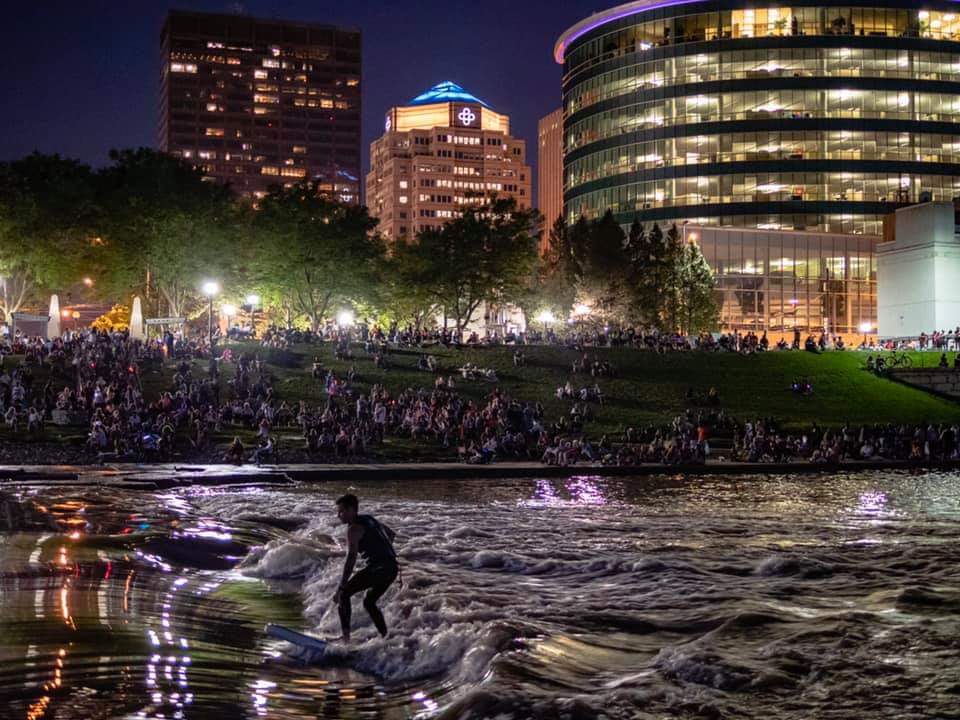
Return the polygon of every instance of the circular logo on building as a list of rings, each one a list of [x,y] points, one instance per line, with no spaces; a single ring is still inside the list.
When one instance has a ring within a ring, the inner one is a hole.
[[[464,126],[468,126],[472,124],[476,119],[476,114],[468,107],[464,107],[459,113],[457,117]]]
[[[391,130],[392,124],[392,120],[390,116],[388,116],[385,121],[385,131],[389,132]]]

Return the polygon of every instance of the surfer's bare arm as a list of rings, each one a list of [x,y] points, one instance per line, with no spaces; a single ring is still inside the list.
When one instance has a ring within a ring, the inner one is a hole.
[[[358,552],[359,543],[364,531],[364,527],[357,525],[351,525],[347,533],[348,548],[341,581],[340,585],[334,597],[334,602],[339,603],[342,590],[346,585],[352,573],[356,563]]]

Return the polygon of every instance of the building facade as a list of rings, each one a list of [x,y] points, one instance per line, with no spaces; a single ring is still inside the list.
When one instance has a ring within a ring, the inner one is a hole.
[[[541,237],[541,253],[545,250],[550,228],[563,213],[563,108],[561,107],[541,119],[538,124],[537,191],[537,207],[544,219],[544,231]]]
[[[385,115],[384,134],[371,144],[371,168],[366,179],[366,204],[372,216],[380,219],[379,229],[387,240],[411,239],[419,232],[440,226],[461,214],[465,205],[480,202],[491,195],[515,198],[519,207],[531,208],[531,169],[526,163],[525,141],[511,137],[509,117],[494,111],[487,104],[451,82],[442,82],[404,105],[391,108]]]
[[[593,15],[566,31],[556,44],[555,59],[563,65],[565,215],[570,222],[582,214],[593,218],[611,209],[624,226],[634,220],[779,229],[880,234],[883,216],[906,204],[960,197],[960,11],[955,2],[895,0],[814,1],[780,4],[758,0],[639,0]]]
[[[931,202],[897,210],[885,229],[894,231],[885,233],[885,241],[877,246],[878,284],[878,334],[883,338],[913,338],[939,330],[951,332],[960,325],[960,237],[957,210],[952,203]]]
[[[306,179],[319,181],[320,189],[345,202],[359,202],[361,132],[361,38],[359,30],[230,15],[170,11],[161,35],[161,89],[159,149],[195,163],[207,177],[229,184],[240,194],[252,198],[262,197],[270,185],[291,185]]]
[[[767,332],[775,337],[792,333],[794,329],[814,333],[825,332],[843,336],[875,333],[877,326],[877,263],[875,249],[880,237],[856,234],[728,228],[687,224],[682,227],[682,238],[699,246],[714,274],[720,302],[720,326],[723,331]]]

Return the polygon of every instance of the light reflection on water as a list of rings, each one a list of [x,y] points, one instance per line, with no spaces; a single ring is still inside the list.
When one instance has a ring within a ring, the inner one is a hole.
[[[602,483],[602,478],[595,476],[573,476],[567,479],[560,480],[554,479],[543,479],[535,480],[533,491],[529,499],[517,501],[519,505],[532,507],[543,506],[549,507],[601,505],[607,504],[609,500],[605,494]]]
[[[934,646],[936,634],[902,635],[953,602],[944,591],[952,572],[937,544],[956,542],[960,507],[956,477],[873,475],[830,478],[607,479],[586,475],[554,480],[416,483],[332,483],[321,488],[228,490],[203,488],[155,494],[59,488],[31,490],[37,506],[55,518],[58,532],[44,527],[0,537],[0,705],[18,717],[131,717],[156,718],[357,716],[430,717],[463,698],[471,683],[446,683],[445,671],[411,682],[377,678],[346,666],[319,668],[297,666],[260,632],[267,621],[312,629],[301,605],[277,586],[238,576],[232,565],[247,547],[291,538],[288,533],[249,517],[315,520],[330,512],[331,498],[351,489],[394,520],[408,543],[422,542],[409,573],[414,586],[427,582],[417,612],[476,614],[478,628],[509,618],[519,636],[480,670],[481,685],[520,709],[518,717],[534,716],[522,698],[537,698],[549,718],[561,714],[554,701],[583,693],[632,718],[637,708],[616,705],[636,690],[651,698],[650,712],[683,717],[688,705],[670,706],[666,698],[696,697],[701,704],[713,702],[721,690],[703,681],[717,662],[728,678],[743,672],[790,674],[776,663],[786,642],[793,659],[823,656],[794,637],[826,633],[836,625],[862,665],[876,661],[922,674],[930,667],[912,645]],[[807,689],[793,679],[782,696],[769,689],[767,718]],[[746,695],[726,694],[717,703],[736,716],[748,716]],[[879,644],[876,653],[859,649],[867,641]],[[852,567],[863,587],[848,582]],[[429,651],[430,636],[414,655]],[[451,671],[463,658],[451,654]],[[950,661],[941,647],[938,663]],[[904,683],[895,693],[914,692]]]

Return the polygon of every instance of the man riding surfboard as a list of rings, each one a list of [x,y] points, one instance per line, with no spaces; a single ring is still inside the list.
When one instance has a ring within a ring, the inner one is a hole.
[[[398,576],[399,570],[396,553],[393,547],[394,532],[371,516],[358,514],[359,500],[354,494],[346,494],[336,501],[338,519],[348,526],[347,535],[348,549],[340,585],[332,600],[338,607],[341,624],[343,642],[350,642],[351,600],[352,596],[366,590],[363,604],[381,636],[386,636],[387,628],[383,615],[376,603]],[[354,575],[353,571],[359,553],[365,559],[365,566]]]

